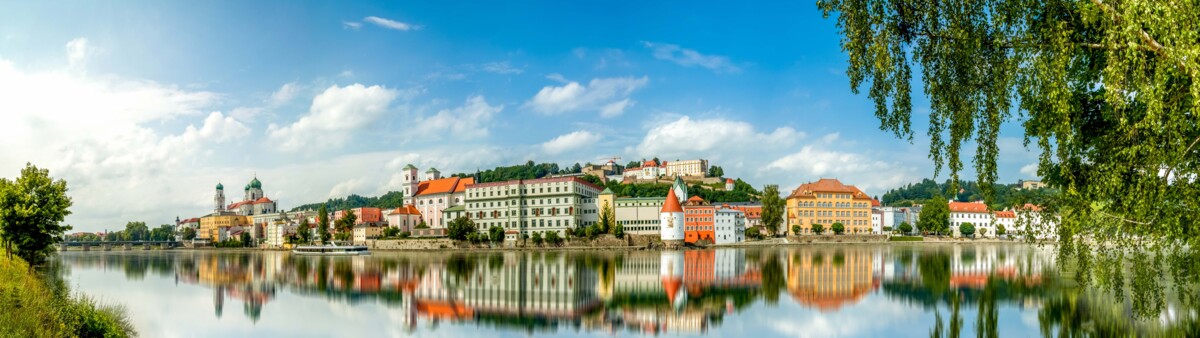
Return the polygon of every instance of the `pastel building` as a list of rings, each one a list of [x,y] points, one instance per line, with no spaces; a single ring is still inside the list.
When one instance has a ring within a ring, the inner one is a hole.
[[[440,172],[435,168],[431,168],[425,172],[424,180],[418,177],[418,169],[410,164],[402,169],[402,182],[406,205],[415,206],[428,226],[435,229],[444,229],[451,220],[443,219],[443,210],[452,206],[463,205],[467,187],[475,183],[474,178],[468,177],[464,178],[452,177],[442,178]]]
[[[709,167],[708,161],[704,159],[696,159],[692,160],[683,160],[663,163],[664,175],[669,176],[678,177],[683,176],[701,178],[706,177]]]
[[[730,244],[744,241],[745,231],[745,218],[744,213],[738,210],[730,208],[724,205],[715,209],[714,218],[714,234],[715,244]]]
[[[787,226],[785,230],[794,235],[803,235],[812,234],[811,224],[821,224],[828,234],[833,223],[840,223],[844,226],[846,234],[871,233],[871,211],[872,199],[853,185],[846,185],[836,179],[823,178],[818,181],[802,184],[787,197]],[[800,233],[794,233],[793,228],[799,226]]]
[[[976,237],[983,234],[994,235],[995,231],[992,221],[992,214],[987,205],[981,202],[961,202],[949,201],[949,226],[954,237],[962,236],[960,231],[961,225],[969,223],[974,226]]]
[[[685,241],[689,243],[696,243],[702,241],[708,243],[715,243],[714,220],[716,208],[698,196],[694,196],[683,203],[683,207],[685,215]]]
[[[388,226],[397,228],[403,231],[410,231],[420,223],[422,219],[422,216],[417,208],[412,205],[406,205],[383,212],[385,219]]]
[[[559,236],[566,237],[565,230],[577,228],[596,223],[598,218],[597,201],[600,194],[600,187],[578,177],[555,177],[537,179],[471,184],[465,191],[465,215],[474,221],[480,231],[486,231],[495,225],[506,230],[508,240],[518,240],[523,235],[531,236],[535,233],[558,232]]]

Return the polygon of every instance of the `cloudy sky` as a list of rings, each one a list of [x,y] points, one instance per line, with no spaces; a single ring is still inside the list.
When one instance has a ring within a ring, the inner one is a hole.
[[[308,6],[288,1],[122,2],[16,2],[0,0],[0,176],[13,177],[29,161],[68,181],[75,204],[67,222],[84,231],[121,228],[130,219],[159,224],[211,212],[214,184],[230,186],[230,201],[240,197],[240,188],[257,174],[267,194],[285,208],[352,193],[372,195],[396,189],[395,173],[407,163],[456,173],[526,162],[587,163],[618,155],[625,162],[658,156],[666,160],[703,158],[756,185],[779,184],[786,189],[823,177],[837,177],[874,195],[933,174],[925,135],[927,99],[915,97],[914,128],[919,133],[910,144],[881,131],[866,96],[851,94],[834,21],[822,19],[813,2],[710,4],[683,2],[609,4],[598,6],[574,2],[324,3]],[[1017,121],[1002,130],[1000,180],[1032,179],[1034,157],[1022,147]]]

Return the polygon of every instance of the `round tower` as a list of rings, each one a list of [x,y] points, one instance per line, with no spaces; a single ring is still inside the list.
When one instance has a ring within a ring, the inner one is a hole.
[[[660,212],[660,239],[669,247],[681,247],[685,239],[685,221],[684,214],[674,189],[670,189]]]
[[[660,253],[660,279],[672,309],[679,311],[686,305],[687,295],[684,285],[685,267],[685,256],[683,251],[664,251]]]

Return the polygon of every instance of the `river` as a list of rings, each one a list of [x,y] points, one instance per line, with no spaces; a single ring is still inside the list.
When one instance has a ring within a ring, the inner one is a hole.
[[[150,337],[232,336],[237,337],[407,337],[647,336],[658,335],[748,337],[927,337],[939,325],[949,335],[974,336],[979,332],[1008,337],[1053,335],[1080,330],[1079,292],[1063,283],[1049,248],[1017,244],[857,244],[677,251],[537,252],[381,252],[359,257],[302,257],[283,252],[227,252],[211,250],[72,252],[61,253],[64,278],[74,291],[124,306],[141,336]]]

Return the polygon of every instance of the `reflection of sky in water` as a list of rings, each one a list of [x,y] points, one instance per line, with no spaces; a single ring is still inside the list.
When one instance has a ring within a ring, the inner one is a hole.
[[[350,302],[344,292],[316,290],[315,284],[297,289],[307,279],[295,275],[296,266],[285,253],[274,253],[213,256],[211,252],[180,251],[149,253],[65,253],[71,287],[107,303],[122,303],[142,337],[249,336],[326,337],[330,336],[391,337],[467,337],[471,336],[530,337],[526,329],[476,321],[435,321],[420,315],[411,333],[404,323],[413,315],[401,301],[387,304],[370,296],[370,290],[357,293],[369,295]],[[865,259],[872,272],[866,278],[878,284],[892,283],[902,266],[895,249],[887,247],[852,246],[848,251],[831,247],[805,247],[778,251],[793,264],[811,262],[815,266],[783,268],[785,281],[776,304],[767,304],[757,290],[750,305],[733,310],[733,302],[689,297],[681,313],[708,315],[707,330],[659,333],[666,336],[759,337],[779,336],[806,337],[927,337],[934,324],[934,312],[916,301],[885,295],[882,287],[873,287],[866,295],[823,311],[800,303],[787,287],[804,268],[817,272],[808,287],[820,289],[837,279],[830,274],[842,273]],[[688,252],[685,265],[689,271],[683,274],[658,268],[679,257],[657,252],[632,252],[623,254],[625,269],[616,269],[617,280],[630,280],[634,264],[648,265],[642,278],[650,288],[665,293],[657,281],[685,277],[684,285],[711,285],[701,293],[723,292],[722,275],[752,276],[754,282],[761,282],[762,262],[747,258],[746,252],[738,248],[733,265],[720,254],[707,256],[702,252]],[[499,276],[534,276],[530,271],[557,268],[573,271],[572,279],[597,281],[574,291],[581,300],[600,298],[601,303],[623,292],[620,286],[603,290],[603,269],[589,263],[571,263],[581,255],[569,252],[546,257],[539,253],[509,253],[504,253],[504,268],[484,257],[468,262],[477,268],[470,275],[481,278],[490,263],[495,265]],[[427,254],[381,253],[351,262],[355,275],[449,275],[447,255]],[[597,316],[606,306],[602,303],[588,316],[557,322],[557,328],[533,330],[532,335],[581,336],[640,335],[640,331],[615,326],[605,318],[628,307],[655,313],[656,305],[628,305]],[[1039,336],[1036,307],[1021,299],[996,300],[998,333],[1002,336]],[[1035,258],[1044,259],[1044,254],[1031,255],[1028,250],[1015,250],[1002,255],[982,251],[967,262],[993,271],[1006,260]],[[974,336],[979,301],[960,303],[963,336]],[[155,260],[144,274],[128,272],[132,263],[144,267],[147,260]],[[944,322],[951,317],[949,306],[944,301],[937,306]],[[218,272],[199,281],[195,277],[205,266]],[[403,297],[431,297],[434,293],[409,290]],[[959,259],[950,259],[956,270],[971,270]],[[262,299],[261,308],[253,310],[245,299]],[[838,265],[825,266],[837,256]],[[672,313],[663,306],[658,315]],[[219,317],[216,303],[222,303]],[[957,249],[946,253],[961,255]],[[393,264],[397,260],[413,264]],[[223,287],[212,283],[232,283]],[[251,280],[238,276],[254,276]]]

